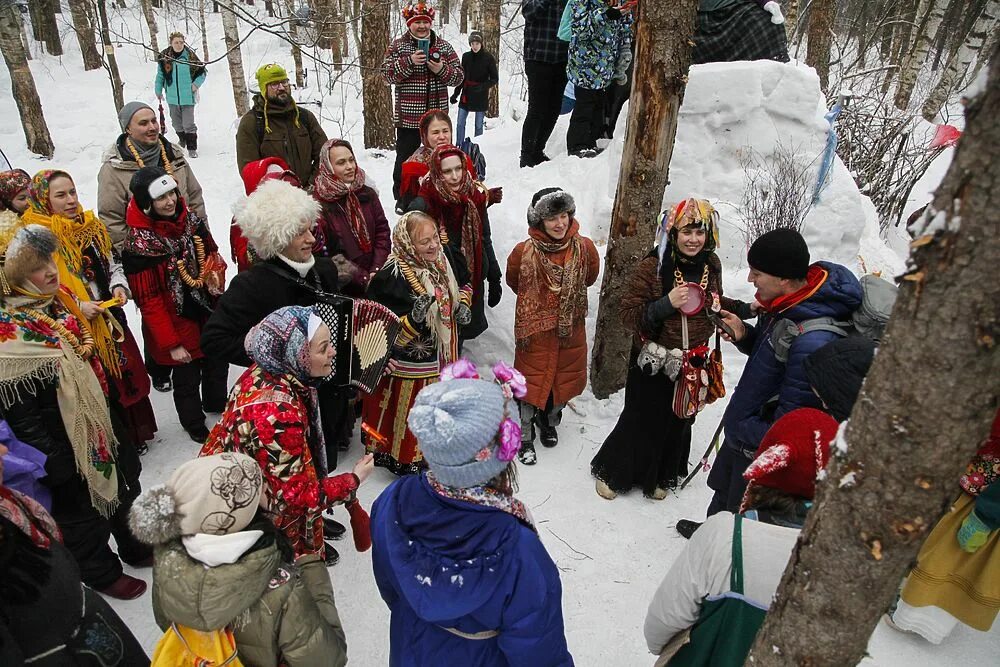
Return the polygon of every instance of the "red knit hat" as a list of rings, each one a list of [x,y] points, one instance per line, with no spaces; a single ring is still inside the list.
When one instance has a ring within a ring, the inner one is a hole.
[[[836,436],[840,424],[828,414],[815,408],[800,408],[785,414],[772,425],[763,438],[753,461],[742,475],[752,484],[759,484],[799,498],[812,499],[815,494],[815,483],[818,472],[825,467],[829,459],[830,443]]]
[[[242,170],[241,175],[247,195],[252,194],[263,181],[274,179],[284,180],[297,187],[301,187],[300,181],[284,160],[278,157],[268,157],[247,164]],[[278,169],[270,169],[274,166]]]
[[[415,21],[422,20],[433,22],[435,14],[435,9],[431,6],[422,0],[418,1],[407,6],[402,9],[401,13],[408,27]]]

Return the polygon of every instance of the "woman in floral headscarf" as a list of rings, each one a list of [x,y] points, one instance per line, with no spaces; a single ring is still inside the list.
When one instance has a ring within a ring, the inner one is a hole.
[[[462,341],[475,338],[488,328],[485,311],[484,281],[489,280],[489,304],[492,308],[499,303],[502,293],[501,272],[493,247],[487,209],[493,193],[474,180],[464,165],[464,153],[453,145],[444,145],[434,149],[429,160],[430,171],[420,187],[419,196],[410,206],[424,211],[437,221],[442,240],[454,253],[463,255],[470,272],[473,291],[472,320],[461,332]]]
[[[157,428],[149,397],[150,383],[139,350],[128,326],[123,306],[131,296],[125,274],[106,227],[93,213],[80,205],[74,181],[68,172],[44,169],[36,174],[29,189],[30,207],[22,217],[26,224],[37,224],[50,229],[59,241],[59,251],[56,256],[60,282],[76,299],[92,334],[97,355],[111,381],[112,404],[128,428],[128,444],[144,453]],[[112,299],[118,300],[116,305],[107,304]]]
[[[460,327],[470,322],[471,286],[467,285],[469,276],[463,259],[441,243],[436,221],[425,213],[414,211],[401,217],[393,232],[393,250],[388,260],[369,285],[367,297],[385,305],[401,318],[402,330],[396,342],[389,371],[373,393],[364,397],[362,430],[367,451],[374,452],[376,465],[385,467],[397,475],[417,473],[426,466],[416,440],[405,422],[417,393],[425,386],[436,381],[442,368],[457,359]]]
[[[320,166],[314,181],[313,195],[323,206],[315,234],[317,241],[316,255],[334,257],[340,273],[347,269],[349,280],[344,292],[360,295],[376,272],[385,262],[390,251],[390,229],[376,190],[366,184],[366,174],[357,164],[351,143],[337,138],[326,141],[320,152]]]
[[[5,257],[0,277],[5,299],[0,315],[0,406],[12,430],[45,454],[45,482],[52,494],[52,513],[64,534],[65,544],[79,565],[83,582],[107,594],[124,600],[140,596],[146,584],[123,573],[121,562],[107,544],[113,531],[121,558],[138,566],[151,557],[151,549],[135,541],[126,525],[130,504],[139,491],[139,460],[131,448],[121,446],[108,405],[106,375],[98,358],[93,337],[74,298],[60,287],[59,274],[53,256],[59,249],[53,232],[38,225],[20,226],[11,233],[9,225],[0,225],[0,253]]]
[[[311,307],[287,306],[272,313],[248,332],[245,341],[246,351],[253,363],[237,381],[221,418],[209,435],[200,453],[202,457],[224,452],[243,453],[255,459],[262,468],[269,510],[276,526],[290,542],[300,565],[316,562],[322,568],[325,555],[322,513],[334,505],[353,500],[356,490],[372,470],[371,456],[364,456],[355,466],[353,472],[329,477],[323,431],[321,427],[316,386],[331,373],[335,349],[330,340],[330,329]]]
[[[0,172],[0,210],[8,209],[20,216],[29,206],[29,196],[28,191],[31,181],[30,175],[22,169],[14,169]]]

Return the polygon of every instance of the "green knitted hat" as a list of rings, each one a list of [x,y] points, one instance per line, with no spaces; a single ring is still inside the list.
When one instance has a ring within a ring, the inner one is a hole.
[[[256,71],[256,78],[258,85],[258,89],[261,93],[265,93],[267,85],[288,80],[288,76],[286,70],[278,64],[272,63],[263,66]]]

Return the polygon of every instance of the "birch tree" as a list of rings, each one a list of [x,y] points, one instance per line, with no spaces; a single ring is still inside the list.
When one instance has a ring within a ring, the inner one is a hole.
[[[29,68],[22,40],[18,9],[12,0],[0,0],[0,48],[11,77],[12,96],[18,109],[27,147],[33,153],[49,158],[53,156],[54,146],[42,112],[42,108],[33,77]]]
[[[229,67],[234,100],[237,115],[241,117],[249,111],[249,99],[240,46],[240,42],[237,18],[230,4],[226,3],[221,6],[221,13]]]
[[[150,46],[154,54],[154,59],[160,53],[160,49],[157,36],[158,32],[155,16],[152,5],[151,0],[140,0],[141,9],[150,37]]]
[[[68,0],[74,29],[80,46],[85,72],[99,68],[104,64],[96,47],[95,28],[91,22],[90,17],[87,11],[86,0]]]
[[[106,0],[97,0],[98,13],[100,21],[101,37],[105,59],[105,67],[108,73],[113,95],[116,112],[120,111],[124,105],[124,98],[123,93],[124,87],[118,67],[114,46],[111,40],[110,30],[107,11]]]
[[[959,492],[958,478],[988,432],[996,411],[1000,380],[1000,356],[996,347],[1000,329],[1000,282],[992,279],[1000,262],[1000,229],[995,220],[1000,201],[1000,122],[995,111],[1000,105],[1000,61],[995,50],[985,89],[967,105],[965,130],[949,170],[916,231],[917,238],[888,329],[847,426],[845,442],[836,446],[824,482],[817,482],[817,497],[746,664],[754,667],[831,666],[856,665],[865,655],[868,641],[883,612],[889,608],[924,539]],[[954,369],[963,369],[967,377],[961,381],[946,381]]]
[[[918,73],[925,62],[930,49],[936,38],[946,10],[949,4],[949,0],[921,0],[916,15],[919,21],[923,16],[921,29],[916,38],[914,46],[910,51],[903,63],[899,73],[895,97],[894,101],[897,108],[904,111],[908,108]]]

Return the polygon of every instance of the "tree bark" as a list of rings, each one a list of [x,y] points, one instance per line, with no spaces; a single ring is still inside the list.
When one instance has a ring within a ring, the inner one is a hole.
[[[151,4],[151,0],[140,0],[141,7],[143,16],[149,32],[150,38],[150,45],[153,51],[153,58],[155,61],[156,55],[160,53],[160,49],[157,37],[158,29],[154,12]]]
[[[922,0],[916,14],[917,19],[922,21],[922,27],[914,41],[914,47],[907,55],[899,72],[896,92],[894,102],[897,108],[904,111],[908,108],[911,98],[917,75],[926,60],[931,47],[935,40],[945,12],[950,0]]]
[[[808,14],[808,37],[806,59],[806,64],[814,68],[819,76],[822,91],[827,92],[829,81],[829,73],[833,24],[836,13],[836,0],[812,0]]]
[[[108,72],[113,94],[116,112],[120,111],[124,105],[123,91],[124,87],[118,67],[113,43],[111,41],[108,17],[107,13],[106,0],[97,0],[98,11],[101,29],[101,36],[105,57],[105,65]]]
[[[69,0],[69,4],[74,28],[80,46],[85,72],[102,67],[103,63],[96,46],[95,31],[86,8],[86,0]]]
[[[593,393],[597,398],[605,398],[624,386],[632,337],[618,317],[618,306],[632,267],[649,251],[654,237],[656,213],[661,209],[677,127],[678,117],[691,61],[691,39],[695,31],[698,0],[678,0],[674,2],[640,3],[636,32],[636,49],[626,134],[604,266],[590,376]]]
[[[21,36],[19,9],[9,0],[0,0],[0,50],[11,76],[12,94],[18,109],[27,147],[33,153],[49,158],[53,156],[54,146],[44,118],[35,83],[29,67]]]
[[[362,50],[360,55],[363,75],[362,89],[364,110],[364,144],[366,148],[391,148],[394,144],[394,129],[392,117],[392,99],[389,87],[379,73],[379,69],[389,45],[389,0],[364,0],[362,10]]]
[[[746,664],[754,667],[856,665],[865,655],[868,641],[882,613],[890,606],[925,537],[959,492],[957,479],[991,427],[1000,385],[1000,357],[995,346],[1000,335],[1000,283],[990,279],[1000,261],[1000,231],[995,214],[1000,201],[1000,123],[994,110],[1000,107],[1000,58],[994,53],[985,90],[967,106],[965,131],[948,172],[923,219],[932,222],[915,231],[923,244],[914,249],[887,332],[847,427],[845,450],[838,444],[776,596]],[[955,382],[943,381],[951,369],[964,369],[969,379]]]
[[[229,67],[236,111],[239,117],[245,115],[249,109],[249,99],[241,52],[237,18],[231,6],[224,4],[221,8],[221,13]]]
[[[448,25],[450,21],[450,0],[441,0],[440,4],[439,13],[439,23],[441,26]]]
[[[203,51],[202,57],[204,61],[209,61],[210,59],[206,26],[205,13],[205,0],[198,0],[199,24],[201,34]]]
[[[18,22],[22,46],[25,58],[28,61],[32,60],[32,57],[30,49],[30,41],[27,34],[24,17],[20,11],[16,11],[15,16]]]
[[[292,45],[291,49],[295,71],[295,79],[297,88],[302,88],[305,83],[305,78],[303,69],[301,48],[299,44],[299,38],[298,25],[295,19],[294,12],[294,5],[293,0],[285,0],[285,7],[287,23],[287,29]]]
[[[785,22],[786,40],[790,51],[795,36],[795,32],[799,15],[799,0],[789,0],[785,10]]]
[[[481,0],[483,21],[482,27],[484,43],[483,48],[495,58],[498,66],[498,73],[500,69],[500,33],[501,11],[501,0]],[[499,85],[492,87],[489,92],[488,105],[486,116],[492,118],[497,118],[499,114]]]
[[[470,31],[468,30],[469,22],[470,4],[472,0],[461,0],[460,11],[460,32],[465,35]]]
[[[976,21],[958,52],[951,58],[940,79],[926,99],[921,111],[924,118],[930,122],[934,122],[949,96],[956,91],[973,60],[983,57],[981,52],[984,43],[991,32],[998,29],[997,21],[1000,17],[1000,0],[990,0]]]
[[[35,39],[44,42],[46,50],[50,55],[59,56],[63,55],[63,50],[60,39],[58,27],[55,17],[56,8],[59,4],[57,0],[34,0],[28,7],[34,9],[31,14],[35,32]]]
[[[316,13],[315,20],[317,28],[317,44],[318,48],[326,50],[331,48],[332,42],[334,37],[333,24],[333,11],[332,6],[333,0],[314,0],[315,11]]]

